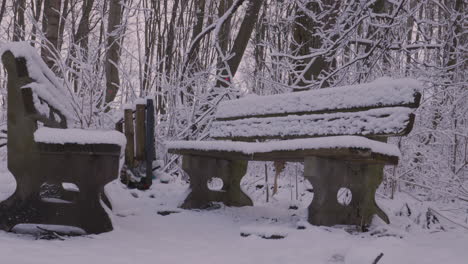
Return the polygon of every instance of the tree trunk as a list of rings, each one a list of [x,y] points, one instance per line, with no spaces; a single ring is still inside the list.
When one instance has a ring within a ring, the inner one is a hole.
[[[118,70],[117,66],[120,60],[120,38],[122,15],[122,6],[120,0],[111,0],[109,3],[108,32],[107,37],[107,49],[105,70],[106,80],[106,84],[105,103],[108,103],[114,100],[120,86],[119,70]]]
[[[333,26],[336,22],[340,7],[340,1],[325,0],[321,5],[315,2],[310,2],[306,4],[305,8],[317,15],[316,21],[306,14],[302,7],[297,6],[297,13],[293,31],[293,37],[294,41],[292,46],[293,54],[297,56],[301,56],[310,54],[312,50],[320,49],[323,43],[321,39],[318,35],[320,31],[319,27],[324,31]],[[334,54],[327,54],[313,58],[312,64],[307,69],[307,65],[310,64],[312,59],[296,60],[295,73],[292,77],[293,91],[299,91],[309,89],[309,85],[315,80],[317,80],[321,72],[328,72],[335,65],[334,61],[327,61],[326,56],[333,58]],[[329,82],[325,82],[321,88],[329,86]],[[330,37],[333,41],[333,36]]]
[[[36,35],[37,31],[37,24],[39,23],[39,19],[41,15],[42,9],[43,0],[38,0],[36,1],[32,1],[31,4],[32,14],[33,12],[34,16],[35,24],[34,22],[32,26],[31,41],[31,45],[34,46],[35,46]],[[1,20],[1,15],[0,17],[0,22]]]
[[[227,87],[232,80],[231,79],[236,73],[241,61],[243,56],[252,32],[257,22],[260,9],[262,5],[264,0],[250,0],[244,17],[238,33],[230,52],[233,55],[227,62],[229,70],[225,69],[217,76],[228,76],[225,82],[218,80],[216,86],[219,87]]]
[[[407,21],[407,26],[406,30],[407,30],[406,42],[408,45],[412,43],[413,34],[414,32],[413,28],[414,24],[414,17],[416,14],[415,12],[413,17],[413,15],[409,15]],[[406,62],[405,69],[408,70],[411,62],[411,53],[408,51],[406,55]],[[409,2],[409,10],[412,11],[415,7],[417,5],[417,1],[413,1],[415,0]],[[416,34],[420,34],[417,32],[416,30]]]
[[[373,13],[381,15],[385,13],[391,13],[391,9],[392,7],[390,3],[386,0],[377,0],[372,4],[371,8]],[[373,63],[372,61],[369,61],[370,55],[363,62],[362,68],[367,70],[363,73],[360,73],[359,81],[364,81],[370,73]],[[370,25],[365,35],[366,39],[375,34],[379,29],[372,25]],[[383,65],[388,65],[389,63],[387,55],[388,51],[381,51],[384,53],[382,57],[383,59]],[[365,54],[369,53],[373,49],[373,45],[367,45],[364,51]],[[379,39],[383,39],[388,37],[381,33],[375,38]]]
[[[0,25],[3,19],[4,15],[4,14],[6,7],[6,0],[3,0],[2,3],[1,7],[0,8]]]
[[[88,46],[89,34],[90,30],[89,23],[90,14],[95,0],[84,0],[82,8],[82,15],[79,22],[77,31],[73,35],[73,44],[71,48],[71,52],[72,56],[76,58],[81,56],[84,61],[87,61],[88,55]],[[78,79],[75,73],[74,76],[74,91],[77,92],[78,90]],[[79,67],[76,67],[75,63],[71,62],[73,69],[74,67],[74,72],[78,72],[80,71]],[[62,23],[61,25],[61,30],[63,30]]]
[[[260,76],[265,64],[265,57],[266,57],[264,44],[263,46],[261,42],[265,41],[267,28],[263,21],[267,12],[267,3],[265,0],[263,7],[263,12],[256,25],[254,37],[254,56],[255,64],[254,71],[253,75],[255,79],[255,83],[252,89],[253,92],[258,94],[262,91],[264,86],[261,80]]]
[[[154,1],[150,1],[151,7],[148,7],[147,1],[144,1],[144,8],[153,10],[150,12],[145,12],[144,15],[145,20],[144,22],[145,26],[144,31],[144,61],[142,79],[141,92],[140,96],[144,96],[146,92],[150,89],[151,84],[151,80],[152,72],[151,74],[152,64],[155,58],[154,54],[157,41],[157,34],[156,29],[159,22],[156,15],[158,11],[156,3]]]
[[[15,3],[14,7],[16,10],[15,14],[14,32],[13,37],[13,41],[24,41],[25,27],[25,18],[24,16],[26,0],[19,0]]]
[[[94,0],[85,0],[83,3],[83,12],[76,32],[74,35],[74,40],[75,44],[78,44],[85,51],[87,50],[89,35],[90,28],[89,27],[89,23],[90,15],[94,2]]]
[[[60,17],[59,29],[58,36],[58,50],[61,50],[62,45],[63,41],[63,36],[65,27],[66,19],[68,15],[69,11],[68,8],[69,4],[69,0],[64,0],[62,11],[62,13]]]
[[[46,32],[46,43],[44,43],[41,53],[44,60],[51,70],[55,64],[55,60],[57,55],[58,49],[59,25],[60,20],[61,0],[45,0],[44,4],[43,27],[45,24],[45,28],[43,28],[43,31]]]
[[[179,3],[179,0],[175,0],[174,4],[173,5],[171,15],[171,19],[169,25],[169,29],[167,37],[167,44],[165,54],[166,61],[165,64],[165,73],[167,77],[170,73],[172,65],[173,57],[173,50],[175,39],[174,40],[175,28],[175,21],[178,7]]]
[[[191,43],[193,43],[198,35],[202,32],[203,28],[203,24],[205,16],[205,10],[206,0],[201,0],[197,1],[196,0],[195,11],[196,23],[194,27],[192,32]],[[199,54],[200,46],[196,45],[193,49],[193,51],[187,59],[186,64],[189,70],[188,70],[187,74],[190,78],[193,73],[197,71],[201,68]],[[186,97],[181,93],[181,99],[182,103],[186,102],[190,102],[191,97]],[[190,85],[186,92],[189,94],[193,94],[193,89]]]
[[[223,55],[228,53],[228,46],[230,41],[231,31],[231,17],[228,17],[224,22],[219,33],[218,38],[220,48],[223,53]],[[232,0],[222,0],[219,2],[218,11],[218,17],[222,17],[227,10],[232,6]],[[225,66],[222,58],[220,54],[220,56],[218,56],[217,71],[222,73],[225,67]],[[225,75],[227,76],[221,76],[221,78],[228,78],[229,76]]]
[[[195,12],[197,20],[192,33],[192,38],[192,43],[198,35],[202,32],[204,19],[205,15],[205,7],[206,1],[204,0],[200,0],[196,1],[196,8]],[[192,61],[190,60],[194,60],[194,64],[197,65],[198,63],[196,59],[195,59],[198,55],[199,49],[200,49],[199,45],[198,45],[194,47],[194,51],[193,53],[195,58],[188,58],[188,63],[189,65]]]

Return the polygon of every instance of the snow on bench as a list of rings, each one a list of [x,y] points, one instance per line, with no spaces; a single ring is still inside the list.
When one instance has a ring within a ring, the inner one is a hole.
[[[222,102],[217,110],[210,134],[213,139],[251,141],[269,139],[287,139],[347,135],[378,136],[382,137],[406,135],[411,131],[414,120],[413,108],[419,106],[420,96],[419,91],[420,85],[417,81],[409,79],[392,80],[388,78],[382,78],[371,83],[359,85],[323,89],[304,92],[266,96],[251,96],[236,100]]]
[[[63,86],[63,82],[59,80],[43,61],[37,53],[36,49],[31,46],[28,42],[13,42],[2,45],[0,48],[0,56],[9,51],[12,53],[15,58],[23,58],[25,61],[26,69],[25,69],[32,81],[21,88],[26,89],[30,89],[31,91],[22,92],[31,96],[35,109],[43,116],[49,118],[54,117],[58,123],[65,121],[69,126],[75,122],[75,104],[71,98],[71,93]],[[67,120],[59,120],[63,117],[59,116],[61,115]],[[57,111],[61,114],[56,113]]]
[[[377,135],[381,136],[388,135],[401,135],[406,134],[413,121],[412,109],[404,107],[389,107],[357,112],[351,112],[324,114],[282,116],[278,117],[254,118],[239,119],[230,121],[218,121],[214,122],[210,131],[210,136],[216,139],[224,139],[249,140],[250,138],[259,139],[269,139],[278,138],[282,139],[318,136],[345,135],[351,134],[356,135]]]
[[[110,130],[105,131],[101,130],[70,129],[63,129],[43,127],[34,132],[34,140],[37,142],[55,144],[77,144],[81,145],[88,144],[113,144],[121,146],[122,150],[124,148],[126,143],[126,139],[124,135],[118,131]]]
[[[387,156],[392,163],[396,163],[401,154],[397,146],[357,136],[335,136],[333,137],[319,138],[297,139],[276,141],[260,142],[247,142],[225,141],[215,140],[217,141],[177,141],[167,142],[166,145],[171,153],[188,154],[195,154],[211,156],[223,155],[228,156],[235,156],[240,159],[266,160],[270,160],[269,156],[280,156],[283,158],[290,157],[293,159],[306,155],[306,152],[320,156],[340,155],[341,152],[344,156],[348,156],[352,153],[345,151],[348,149],[362,150],[353,152],[357,157],[364,157],[371,158],[373,153]],[[326,150],[337,150],[328,152]]]
[[[384,77],[365,84],[353,85],[308,91],[274,95],[262,96],[251,95],[241,99],[221,102],[218,108],[215,117],[219,120],[232,119],[261,116],[278,116],[284,114],[309,114],[333,111],[345,111],[364,110],[377,107],[396,106],[418,107],[419,103],[421,84],[415,80],[406,78],[402,79],[393,79]]]

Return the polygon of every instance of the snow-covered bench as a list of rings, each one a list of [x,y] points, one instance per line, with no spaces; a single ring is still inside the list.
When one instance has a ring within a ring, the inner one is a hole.
[[[49,226],[74,226],[80,228],[86,233],[99,233],[112,230],[112,224],[100,201],[105,197],[103,190],[104,185],[117,178],[121,148],[125,145],[125,137],[117,131],[97,131],[77,129],[71,129],[76,121],[74,117],[74,103],[67,91],[28,43],[11,43],[2,47],[0,54],[8,75],[8,168],[15,178],[17,183],[16,191],[6,200],[0,203],[0,228],[9,231],[19,224],[45,224]],[[110,205],[106,197],[105,202]]]
[[[210,131],[211,141],[175,141],[167,143],[168,152],[183,155],[183,168],[190,177],[191,192],[183,203],[182,208],[201,208],[214,201],[222,202],[229,206],[239,206],[252,205],[252,200],[240,189],[240,181],[246,172],[248,160],[273,161],[295,161],[304,162],[305,169],[304,176],[312,183],[314,190],[314,197],[309,209],[309,222],[318,225],[353,224],[363,226],[369,224],[375,213],[388,223],[388,217],[375,203],[375,192],[382,180],[384,164],[398,164],[400,153],[397,146],[385,143],[388,136],[403,136],[410,132],[415,118],[413,111],[420,103],[419,83],[411,79],[394,80],[387,78],[381,78],[371,83],[365,84],[269,96],[250,96],[236,100],[222,102],[218,108]],[[337,194],[340,188],[347,188],[352,193],[352,199],[346,207],[337,202]],[[220,177],[224,183],[222,191],[217,192],[208,189],[207,182],[213,177]]]

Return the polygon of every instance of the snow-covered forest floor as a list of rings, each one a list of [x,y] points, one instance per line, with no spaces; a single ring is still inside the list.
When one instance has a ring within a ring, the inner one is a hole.
[[[255,206],[239,208],[220,207],[216,209],[199,211],[182,210],[176,207],[185,197],[189,185],[177,181],[166,184],[157,183],[148,191],[128,190],[117,180],[105,187],[113,202],[114,210],[111,214],[114,231],[102,234],[51,240],[38,239],[34,236],[17,234],[0,231],[0,247],[1,263],[68,263],[184,263],[188,260],[192,263],[335,263],[371,264],[383,252],[379,264],[392,263],[459,264],[468,263],[468,230],[439,216],[437,220],[431,215],[427,215],[428,207],[437,208],[438,204],[421,203],[411,197],[401,193],[393,200],[380,197],[377,201],[388,214],[392,223],[388,226],[376,217],[368,232],[358,232],[351,227],[318,227],[307,224],[307,206],[313,197],[311,193],[301,189],[298,201],[291,202],[291,192],[287,188],[290,179],[284,176],[280,182],[280,192],[267,203],[258,188],[245,189],[254,200]],[[15,189],[15,180],[6,168],[6,162],[2,160],[0,176],[0,200],[7,198]],[[445,204],[443,208],[453,208],[449,217],[463,223],[468,214],[466,206]],[[259,181],[253,172],[244,178],[243,183]],[[260,235],[283,235],[283,239],[263,239]],[[157,212],[174,211],[174,213],[163,216]],[[242,231],[252,233],[247,237],[241,236]],[[290,209],[290,205],[298,205],[298,210]],[[302,183],[301,188],[311,187]],[[301,225],[306,229],[297,229]]]

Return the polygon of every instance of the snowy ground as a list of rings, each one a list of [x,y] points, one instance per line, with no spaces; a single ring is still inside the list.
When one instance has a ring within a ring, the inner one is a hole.
[[[205,211],[193,211],[181,210],[176,207],[185,196],[188,187],[180,183],[157,184],[150,190],[145,192],[125,190],[117,181],[106,186],[111,195],[115,209],[111,216],[115,230],[106,234],[67,238],[63,241],[57,240],[38,240],[31,236],[8,233],[0,231],[0,263],[10,264],[23,263],[47,264],[60,263],[186,263],[261,263],[324,263],[371,264],[380,253],[384,254],[378,263],[383,264],[403,263],[446,264],[468,264],[468,231],[462,228],[447,224],[444,231],[440,230],[440,226],[434,225],[429,229],[425,229],[418,219],[425,219],[423,206],[416,203],[411,204],[412,216],[397,216],[407,201],[401,200],[388,200],[382,199],[378,201],[389,214],[392,224],[388,226],[376,220],[370,231],[365,233],[353,232],[344,227],[329,228],[312,226],[305,224],[306,214],[305,206],[310,202],[311,195],[303,195],[298,210],[288,209],[290,203],[289,192],[283,191],[282,196],[267,203],[258,198],[255,207],[232,208],[222,207],[218,209]],[[15,184],[12,176],[6,169],[3,161],[0,174],[0,200],[5,199],[14,190]],[[246,231],[260,235],[269,233],[285,235],[284,239],[268,240],[255,235],[243,237],[239,234]],[[156,213],[162,210],[171,210],[179,212],[164,216]],[[306,229],[298,230],[297,225],[305,225]]]

